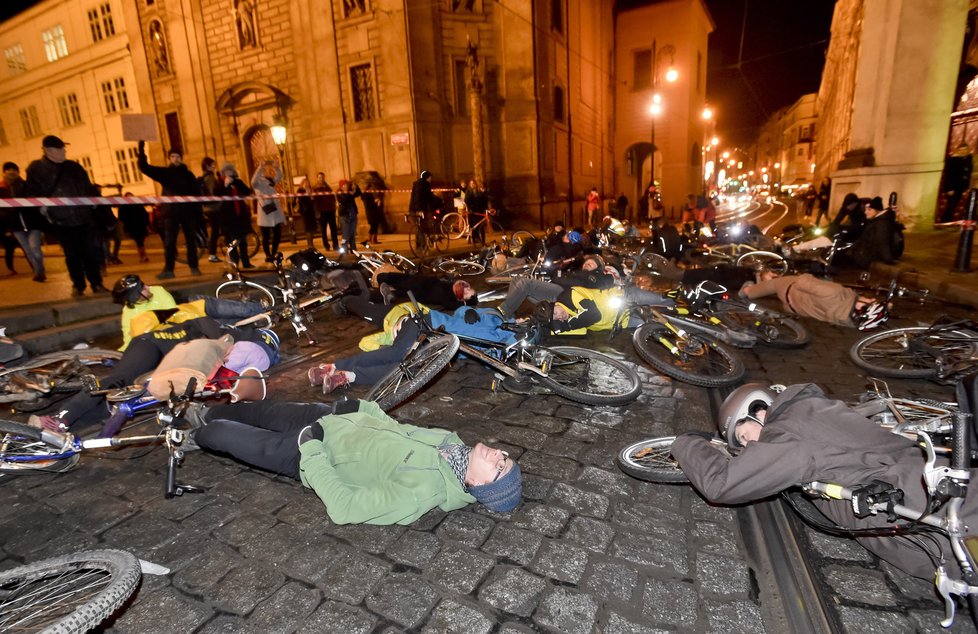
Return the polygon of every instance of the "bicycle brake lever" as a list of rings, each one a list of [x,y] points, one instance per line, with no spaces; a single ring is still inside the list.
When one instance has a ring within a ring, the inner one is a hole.
[[[935,585],[938,592],[944,601],[945,613],[945,618],[941,621],[941,625],[946,628],[952,625],[955,615],[955,605],[951,595],[956,594],[962,596],[967,596],[969,587],[966,583],[960,580],[950,579],[943,565],[936,568]]]

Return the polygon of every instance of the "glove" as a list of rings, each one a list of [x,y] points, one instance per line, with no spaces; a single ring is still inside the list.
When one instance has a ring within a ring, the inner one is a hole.
[[[696,437],[701,438],[709,442],[715,439],[716,437],[713,433],[702,431],[693,431],[682,434],[682,436],[691,437]]]
[[[141,156],[145,156],[145,141],[141,140],[138,143],[138,154]]]
[[[360,406],[360,399],[350,399],[344,398],[333,403],[333,414],[343,415],[358,411]],[[320,438],[322,438],[322,433],[320,433]]]
[[[474,324],[480,321],[480,317],[477,311],[470,309],[464,312],[464,320],[466,324]]]

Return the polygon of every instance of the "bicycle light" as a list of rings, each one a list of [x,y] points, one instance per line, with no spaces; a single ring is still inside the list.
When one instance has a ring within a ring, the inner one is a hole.
[[[612,297],[609,301],[610,307],[615,309],[620,308],[623,304],[623,298],[619,297]]]

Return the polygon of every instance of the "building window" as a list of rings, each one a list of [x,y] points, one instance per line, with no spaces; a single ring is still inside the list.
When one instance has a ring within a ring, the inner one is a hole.
[[[478,8],[476,4],[476,0],[451,0],[451,7],[453,12],[462,13],[474,13],[478,11]]]
[[[69,94],[58,97],[57,101],[62,125],[64,127],[68,127],[79,124],[83,121],[82,120],[80,109],[76,93],[69,93]]]
[[[699,51],[697,51],[696,78],[696,83],[697,91],[702,91],[702,53]]]
[[[360,16],[366,14],[368,9],[367,0],[343,0],[343,11],[344,17],[348,18]]]
[[[46,56],[48,61],[52,62],[67,56],[68,52],[64,31],[61,25],[56,26],[43,32],[42,37],[45,49]]]
[[[88,18],[93,42],[98,42],[105,38],[110,37],[115,34],[114,22],[111,13],[111,6],[107,2],[95,8],[91,9],[87,11]]]
[[[103,81],[100,85],[106,114],[110,114],[122,110],[129,110],[129,102],[125,84],[123,77],[118,77],[110,81]]]
[[[157,75],[167,75],[171,72],[165,33],[161,20],[154,20],[150,22],[148,31],[149,37],[151,56],[154,69]]]
[[[372,65],[368,63],[350,67],[350,77],[353,100],[353,109],[354,121],[363,121],[375,118],[376,114]]]
[[[78,159],[78,163],[81,165],[88,175],[90,181],[95,182],[95,180],[92,168],[92,162],[90,157],[85,156]]]
[[[633,56],[634,63],[633,76],[633,90],[641,90],[651,87],[652,65],[652,52],[650,48],[649,50],[636,51]]]
[[[564,90],[562,86],[555,86],[553,92],[553,113],[555,121],[564,122],[565,118]]]
[[[167,136],[169,144],[168,148],[171,149],[175,148],[185,152],[186,148],[183,147],[182,134],[179,123],[178,115],[175,111],[165,114],[164,119]]]
[[[144,177],[138,168],[138,153],[136,148],[131,147],[124,149],[116,150],[115,153],[116,164],[120,183],[126,185],[142,181]]]
[[[9,144],[9,142],[2,120],[0,120],[0,146],[5,146]]]
[[[468,101],[468,79],[469,73],[467,61],[463,59],[456,59],[454,63],[455,96],[456,116],[465,116],[469,114]]]
[[[551,26],[553,30],[559,33],[563,33],[564,28],[563,23],[563,0],[551,0]]]
[[[32,105],[19,111],[19,114],[25,138],[31,138],[41,135],[41,127],[38,116],[36,107]]]
[[[24,54],[22,46],[18,43],[10,47],[5,50],[5,56],[9,75],[15,75],[27,70]]]

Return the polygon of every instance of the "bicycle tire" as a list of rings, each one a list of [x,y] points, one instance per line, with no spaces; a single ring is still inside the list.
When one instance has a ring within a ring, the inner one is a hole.
[[[267,308],[274,306],[276,302],[275,294],[268,288],[260,284],[253,282],[241,280],[232,280],[224,282],[218,286],[215,292],[215,296],[220,299],[248,302],[256,302]]]
[[[850,350],[850,358],[859,367],[876,375],[897,378],[934,378],[939,374],[935,358],[909,349],[909,339],[917,337],[925,337],[929,346],[952,352],[954,356],[973,359],[978,358],[978,336],[966,330],[942,330],[934,331],[929,327],[918,326],[899,328],[870,334],[856,342]],[[951,334],[964,340],[959,342],[941,342],[940,338]]]
[[[429,249],[428,237],[419,224],[416,224],[413,232],[413,236],[410,236],[408,241],[410,250],[413,256],[417,258],[421,258],[425,257]]]
[[[518,230],[511,233],[508,245],[513,252],[517,252],[522,248],[523,244],[530,240],[535,240],[535,235],[531,232],[523,230]]]
[[[740,357],[730,348],[721,342],[709,340],[695,333],[688,333],[685,339],[677,340],[673,332],[658,322],[650,322],[638,328],[633,335],[633,344],[640,357],[661,373],[677,380],[701,387],[722,387],[735,384],[743,378],[746,369]],[[663,339],[670,345],[669,350],[659,339]]]
[[[571,346],[549,346],[541,347],[554,355],[549,364],[547,376],[528,375],[536,382],[564,398],[589,405],[621,405],[631,402],[640,395],[642,386],[638,374],[630,364],[597,351]]]
[[[491,219],[488,223],[484,223],[472,231],[472,238],[473,244],[479,244],[484,245],[492,242],[501,243],[505,235],[505,231],[502,226],[497,220]]]
[[[0,372],[0,376],[21,370],[34,370],[49,364],[77,359],[81,363],[85,365],[95,365],[99,364],[106,365],[105,361],[110,360],[115,361],[121,359],[122,353],[115,350],[93,348],[75,350],[59,351],[38,355],[22,365],[5,368]]]
[[[439,253],[443,253],[447,251],[449,246],[450,240],[449,236],[443,232],[439,231],[436,233],[429,235],[430,242],[435,251]]]
[[[410,354],[371,388],[365,396],[364,400],[374,401],[386,412],[393,409],[411,397],[445,368],[458,351],[459,339],[454,335],[448,334],[429,340]]]
[[[776,273],[783,274],[787,272],[788,268],[788,263],[785,258],[776,253],[765,251],[754,251],[743,254],[736,259],[735,264],[738,266],[753,268],[763,267]]]
[[[456,276],[470,276],[479,275],[485,272],[485,267],[480,263],[461,260],[444,260],[436,266],[440,271],[446,274]]]
[[[680,484],[689,482],[687,477],[671,454],[671,448],[676,437],[671,436],[646,439],[633,443],[622,448],[616,456],[616,464],[621,471],[630,476],[644,481],[663,484]]]
[[[467,221],[457,212],[452,212],[445,215],[442,219],[440,224],[442,232],[446,234],[452,239],[461,239],[465,234],[468,228]]]
[[[65,450],[60,446],[51,443],[43,438],[42,430],[28,425],[0,419],[0,474],[21,475],[36,473],[64,472],[72,468],[79,460],[79,453],[73,449]]]
[[[752,311],[744,309],[726,309],[716,312],[715,316],[729,328],[736,330],[745,330],[756,336],[759,341],[772,347],[784,349],[792,349],[804,347],[810,342],[810,335],[801,323],[793,319],[771,313]]]
[[[412,272],[417,270],[417,266],[414,262],[400,254],[392,251],[377,252],[377,257],[381,260],[405,272]]]
[[[115,612],[133,593],[141,577],[139,560],[130,552],[106,549],[82,551],[48,559],[0,572],[0,631],[42,631],[46,634],[72,634],[86,632],[96,627]]]
[[[243,236],[246,244],[246,251],[250,259],[255,257],[261,249],[261,235],[253,229]],[[217,253],[226,253],[227,248],[224,235],[219,237],[217,245]]]

